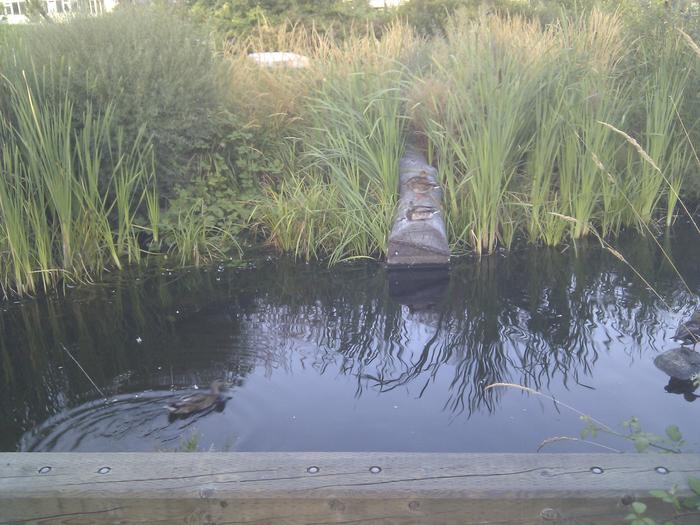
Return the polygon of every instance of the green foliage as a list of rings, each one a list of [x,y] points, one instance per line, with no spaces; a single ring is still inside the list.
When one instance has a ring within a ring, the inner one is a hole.
[[[325,0],[321,2],[314,0],[190,0],[189,7],[195,17],[206,21],[229,38],[239,38],[261,28],[274,28],[283,25],[312,28],[322,34],[331,34],[342,36],[352,25],[363,26],[369,23],[379,28],[387,19],[386,13],[381,10],[371,8],[367,0]]]
[[[445,185],[446,215],[452,243],[470,246],[478,254],[493,252],[499,239],[503,239],[509,213],[508,192],[532,130],[527,114],[529,108],[535,101],[545,69],[539,57],[529,56],[510,34],[518,29],[531,30],[511,21],[495,17],[484,17],[473,23],[458,16],[449,27],[446,39],[434,52],[435,74],[430,84],[440,86],[442,98],[434,114],[424,115],[423,120],[426,124],[424,132],[436,153],[436,161]]]
[[[47,4],[39,0],[26,0],[25,5],[26,12],[26,16],[32,21],[51,21],[47,9]]]
[[[192,430],[188,436],[183,436],[180,440],[179,446],[176,451],[181,452],[199,452],[199,435],[196,430]]]
[[[75,108],[67,95],[57,104],[45,98],[45,85],[36,78],[29,80],[26,76],[22,82],[13,83],[6,78],[0,79],[2,90],[7,92],[12,113],[4,113],[0,126],[0,285],[5,295],[12,291],[22,294],[49,288],[62,279],[83,280],[101,272],[104,265],[121,266],[123,262],[139,262],[141,255],[139,236],[154,229],[154,225],[144,226],[138,215],[141,209],[150,208],[156,199],[151,145],[140,134],[127,146],[122,129],[114,126],[112,106],[108,105],[101,113],[88,106],[80,117],[82,128],[74,129]]]
[[[663,520],[662,525],[674,525],[676,518],[697,514],[700,509],[700,479],[696,478],[689,478],[687,482],[692,495],[686,496],[678,494],[678,488],[674,486],[671,490],[658,490],[650,491],[650,495],[667,504],[672,506],[675,513],[670,519]],[[657,525],[658,522],[652,518],[645,515],[647,509],[647,505],[641,502],[636,501],[631,504],[632,512],[626,515],[624,519],[632,525]]]
[[[224,66],[216,57],[207,32],[171,10],[155,8],[124,8],[100,17],[78,17],[67,23],[31,25],[19,29],[10,45],[13,53],[1,53],[0,70],[10,78],[19,78],[23,71],[34,71],[37,76],[45,77],[47,88],[45,96],[55,102],[67,95],[75,109],[76,126],[80,126],[79,118],[89,104],[101,110],[111,103],[114,123],[123,129],[125,143],[132,144],[145,128],[145,134],[153,143],[161,189],[166,189],[183,180],[185,167],[195,155],[207,151],[220,140],[222,104],[224,97]]]
[[[7,150],[0,155],[5,172],[19,173],[27,170],[46,187],[46,193],[37,193],[37,202],[32,202],[34,188],[10,179],[6,183],[5,215],[8,232],[0,243],[0,256],[14,257],[14,263],[3,266],[2,286],[21,293],[52,286],[62,277],[83,279],[100,272],[103,266],[139,262],[144,246],[174,253],[182,263],[202,263],[239,248],[233,237],[247,216],[241,201],[256,192],[260,172],[279,172],[279,163],[263,159],[254,137],[236,115],[229,113],[230,99],[225,84],[229,77],[228,65],[216,54],[207,31],[181,18],[175,11],[158,8],[125,8],[101,17],[77,17],[61,24],[41,24],[0,31],[0,71],[0,113]],[[52,206],[48,226],[42,219],[44,206]],[[170,211],[158,209],[169,199],[178,207]],[[2,253],[5,241],[17,248]],[[61,247],[58,261],[54,255],[57,239]],[[77,216],[89,212],[92,217],[79,220]],[[33,242],[36,246],[37,255],[31,255]],[[157,171],[160,192],[155,185]],[[30,227],[44,231],[29,232]]]
[[[692,157],[685,125],[677,113],[685,104],[693,56],[679,44],[680,35],[670,27],[656,27],[652,45],[634,35],[623,15],[589,2],[569,11],[558,11],[556,22],[544,27],[537,17],[502,16],[498,9],[458,10],[444,26],[444,36],[436,36],[427,47],[415,36],[388,68],[383,105],[398,88],[407,99],[393,118],[403,129],[409,117],[415,134],[425,146],[430,162],[436,164],[445,192],[445,215],[452,249],[486,254],[507,246],[523,231],[531,241],[554,246],[593,234],[612,237],[629,226],[648,234],[661,217],[670,225],[687,180]],[[291,86],[303,95],[296,97],[266,82],[263,88],[287,103],[269,110],[274,116],[283,115],[292,129],[285,134],[300,139],[286,159],[289,183],[271,190],[265,202],[256,207],[257,225],[279,249],[314,256],[336,252],[311,239],[338,238],[338,233],[331,234],[333,209],[358,209],[350,200],[320,209],[304,202],[304,195],[315,201],[329,176],[309,167],[307,154],[319,140],[328,141],[342,130],[344,135],[355,136],[343,126],[354,118],[344,117],[339,122],[324,114],[319,125],[310,108],[340,106],[345,95],[317,89],[319,82],[331,87],[336,80],[329,65],[343,60],[353,62],[359,40],[365,47],[375,45],[375,37],[357,35],[342,43],[327,39],[282,39],[287,49],[310,55],[310,71],[274,71],[277,86]],[[335,248],[369,230],[376,239],[387,236],[389,225],[375,219],[386,211],[369,214],[351,212],[360,221]],[[344,255],[367,256],[382,252],[381,244],[361,243]],[[329,148],[348,157],[342,161],[351,165],[361,154],[338,143]],[[413,74],[406,80],[389,78],[394,70],[402,67]],[[326,188],[327,195],[342,199],[350,195],[341,188]],[[376,194],[360,177],[352,188]],[[345,166],[338,169],[342,181],[354,170]],[[332,156],[326,151],[315,153],[317,160]],[[389,40],[392,31],[384,32],[380,43]],[[360,74],[370,74],[368,65]]]
[[[557,15],[562,6],[562,2],[557,1],[537,0],[524,1],[518,0],[409,0],[399,6],[397,10],[397,15],[413,27],[419,34],[432,35],[443,35],[447,32],[450,20],[458,11],[461,17],[476,19],[483,13],[492,13],[506,16],[513,15],[524,15],[532,18],[548,21]]]
[[[327,257],[331,260],[383,255],[395,205],[398,161],[407,139],[421,144],[438,169],[444,189],[448,235],[453,248],[488,255],[523,234],[533,243],[557,245],[593,234],[609,237],[630,226],[649,234],[658,220],[670,225],[683,198],[699,185],[690,168],[700,120],[698,60],[675,27],[682,27],[691,35],[700,34],[700,23],[692,13],[654,3],[645,13],[636,13],[634,2],[479,1],[475,0],[411,1],[396,10],[370,9],[365,1],[319,3],[303,0],[198,0],[182,11],[162,8],[121,9],[107,16],[0,30],[0,66],[6,81],[0,84],[0,110],[7,134],[23,122],[12,100],[12,86],[28,84],[36,95],[47,140],[33,139],[31,133],[1,156],[4,171],[44,170],[45,201],[54,207],[47,231],[42,233],[42,207],[23,206],[31,190],[12,179],[6,183],[5,224],[13,224],[4,242],[17,246],[15,268],[52,268],[45,275],[101,266],[103,249],[75,248],[74,216],[80,208],[65,171],[46,169],[44,157],[57,166],[82,164],[98,181],[90,194],[92,208],[102,209],[101,239],[115,239],[106,249],[112,265],[139,260],[144,246],[172,254],[182,264],[201,264],[239,249],[251,214],[250,229],[278,248],[301,257]],[[311,58],[308,69],[262,69],[247,58],[248,52],[272,49],[303,53]],[[122,169],[121,154],[135,162],[130,168],[150,175],[111,182],[102,174]],[[182,15],[195,12],[231,35],[226,44]],[[29,276],[7,271],[4,285]],[[654,443],[650,436],[638,435],[639,447]],[[28,239],[41,239],[33,256]],[[38,230],[20,236],[20,226]]]
[[[225,256],[232,251],[242,252],[237,237],[243,230],[253,210],[254,202],[259,196],[260,180],[273,181],[282,171],[282,164],[278,158],[266,155],[259,147],[266,142],[250,130],[232,127],[219,148],[194,159],[188,169],[191,174],[188,182],[175,186],[166,210],[161,216],[162,241],[178,258],[181,263],[199,265]]]
[[[655,525],[655,521],[649,517],[645,517],[644,514],[647,509],[647,505],[638,501],[636,501],[631,504],[632,512],[626,515],[624,519],[632,525]]]
[[[629,432],[628,436],[633,442],[637,452],[646,452],[652,446],[657,448],[662,447],[668,451],[679,452],[685,443],[679,430],[676,425],[668,426],[665,432],[666,436],[661,436],[648,432],[643,431],[638,418],[633,417],[623,423],[623,425]]]
[[[403,112],[403,89],[407,73],[396,60],[402,53],[411,52],[411,35],[398,26],[389,31],[381,42],[353,39],[347,43],[343,53],[330,57],[328,63],[323,65],[321,86],[309,97],[301,111],[302,125],[295,128],[295,143],[287,152],[289,174],[278,190],[272,188],[256,208],[254,222],[278,248],[299,257],[328,257],[331,263],[350,258],[384,255],[387,247],[387,235],[392,222],[397,193],[399,160],[403,154],[407,120]]]
[[[686,443],[677,425],[672,425],[666,428],[664,436],[657,435],[643,430],[637,417],[633,417],[623,423],[623,427],[628,431],[626,433],[620,432],[602,424],[589,416],[585,415],[580,417],[584,425],[580,433],[581,439],[596,438],[602,433],[633,442],[636,452],[647,452],[651,448],[662,452],[673,453],[677,453],[681,452]]]

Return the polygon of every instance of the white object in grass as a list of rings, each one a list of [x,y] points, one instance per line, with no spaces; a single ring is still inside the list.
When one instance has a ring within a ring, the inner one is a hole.
[[[306,56],[290,52],[257,52],[248,54],[248,58],[249,58],[262,66],[272,68],[277,67],[306,68],[310,66],[310,59]]]

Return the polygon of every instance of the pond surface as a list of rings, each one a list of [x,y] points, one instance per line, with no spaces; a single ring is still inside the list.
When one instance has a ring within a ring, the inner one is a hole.
[[[576,414],[542,397],[507,388],[485,389],[492,382],[516,383],[544,392],[623,431],[622,422],[636,415],[645,430],[662,434],[667,425],[678,424],[691,450],[700,451],[700,406],[690,388],[679,387],[652,363],[658,354],[678,346],[670,340],[679,321],[696,309],[700,287],[700,237],[685,227],[676,227],[673,235],[660,239],[687,280],[691,293],[660,255],[652,239],[635,236],[615,243],[627,259],[654,285],[662,299],[654,295],[627,266],[592,242],[562,251],[532,247],[486,258],[456,260],[448,272],[390,273],[377,263],[358,263],[332,268],[267,259],[245,267],[114,275],[106,283],[67,290],[65,295],[0,303],[0,451],[145,451],[182,449],[256,451],[535,451],[542,441],[553,436],[578,436],[584,425]],[[222,403],[184,419],[170,419],[165,406],[183,395],[205,389],[216,378],[231,384]],[[545,447],[545,451],[598,451],[582,442],[558,442]],[[629,450],[627,441],[601,436],[598,442]]]

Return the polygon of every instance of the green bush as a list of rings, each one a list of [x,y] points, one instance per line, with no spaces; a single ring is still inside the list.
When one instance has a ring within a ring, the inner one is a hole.
[[[24,70],[43,78],[48,76],[47,85],[54,87],[45,94],[57,101],[66,93],[76,109],[77,120],[88,105],[101,109],[112,103],[114,124],[123,128],[126,143],[132,143],[143,126],[154,147],[160,185],[167,189],[183,178],[188,164],[198,154],[209,150],[220,141],[222,102],[224,97],[223,66],[215,56],[208,33],[170,10],[157,8],[125,8],[101,17],[80,17],[63,24],[42,24],[23,27],[15,33],[10,53],[1,52],[0,68],[6,76],[19,78]]]
[[[299,26],[314,30],[321,34],[333,34],[339,37],[345,34],[353,26],[363,27],[369,24],[379,30],[391,15],[380,9],[374,9],[369,6],[368,0],[325,0],[321,2],[314,0],[191,0],[188,4],[192,13],[199,19],[208,23],[227,38],[237,39],[265,27],[273,30],[284,25],[291,27]]]

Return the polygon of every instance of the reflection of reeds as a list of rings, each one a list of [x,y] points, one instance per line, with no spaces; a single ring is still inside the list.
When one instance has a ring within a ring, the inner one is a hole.
[[[468,288],[450,286],[438,310],[431,314],[433,335],[419,348],[412,341],[417,324],[384,298],[382,274],[373,275],[363,287],[341,285],[342,280],[316,276],[313,288],[305,285],[305,277],[275,285],[286,293],[266,298],[274,304],[255,317],[255,325],[270,326],[276,337],[310,343],[316,348],[315,365],[322,372],[335,370],[357,377],[359,393],[368,388],[384,391],[400,388],[429,388],[441,372],[451,370],[452,378],[445,399],[445,410],[457,412],[496,408],[497,400],[493,391],[485,391],[486,384],[516,379],[534,388],[546,387],[555,376],[566,385],[586,383],[582,376],[590,374],[597,359],[592,320],[604,317],[616,318],[624,335],[640,344],[645,334],[653,338],[656,310],[662,302],[656,297],[647,295],[645,287],[628,278],[629,270],[622,264],[611,269],[609,259],[596,250],[581,250],[577,256],[550,252],[543,262],[542,253],[533,251],[530,257],[532,273],[516,274],[523,261],[510,263],[506,260],[486,259],[468,269],[461,266],[453,276],[453,282],[469,282]],[[642,296],[642,303],[599,302],[601,297],[616,297],[620,288],[633,297]],[[283,352],[273,359],[289,359],[287,352]],[[541,267],[545,261],[552,267],[548,272]],[[644,251],[638,258],[647,258],[649,254]],[[658,268],[652,260],[649,267]]]
[[[631,353],[654,344],[660,333],[662,312],[681,309],[688,303],[688,292],[680,287],[672,267],[659,264],[664,259],[648,236],[615,248],[655,286],[657,297],[624,262],[579,242],[578,253],[535,248],[503,258],[497,256],[454,266],[444,298],[432,313],[410,313],[389,296],[387,276],[375,265],[342,266],[332,270],[322,266],[289,265],[284,259],[251,271],[156,273],[136,282],[131,274],[113,274],[111,285],[95,285],[79,292],[69,290],[67,298],[27,302],[2,314],[0,344],[0,400],[11,399],[29,407],[16,425],[28,429],[61,408],[57,400],[66,399],[72,404],[94,396],[88,382],[57,344],[64,340],[84,368],[105,392],[171,385],[169,367],[172,363],[175,384],[187,385],[212,365],[209,349],[221,349],[224,367],[243,379],[255,366],[264,366],[273,374],[294,369],[300,359],[321,374],[341,374],[356,378],[357,393],[408,389],[417,396],[440,387],[445,411],[465,414],[498,408],[499,392],[484,387],[493,382],[516,382],[539,391],[553,383],[568,386],[585,385],[606,340],[623,338],[630,343],[621,349]],[[117,386],[109,387],[114,376],[130,369],[134,374]],[[26,377],[39,378],[36,389],[22,389]],[[687,280],[691,291],[699,287],[698,277],[689,271]],[[678,270],[685,273],[694,256],[678,261]],[[11,407],[0,403],[1,414],[10,414]],[[148,352],[134,341],[140,335]]]

